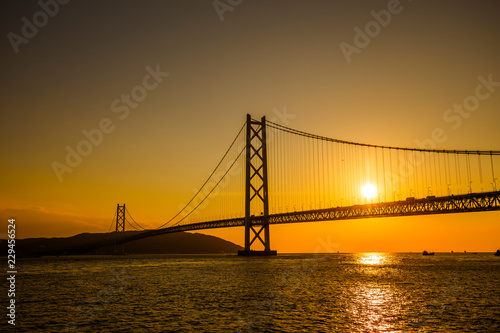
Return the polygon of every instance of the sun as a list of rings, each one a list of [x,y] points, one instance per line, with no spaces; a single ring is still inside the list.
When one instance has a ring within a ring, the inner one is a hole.
[[[377,188],[373,185],[369,183],[368,183],[364,185],[361,190],[362,195],[368,199],[370,199],[377,195]]]

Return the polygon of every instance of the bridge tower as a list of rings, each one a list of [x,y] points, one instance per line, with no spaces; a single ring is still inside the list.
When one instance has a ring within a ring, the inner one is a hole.
[[[243,251],[239,251],[237,255],[244,256],[263,256],[276,255],[277,252],[270,249],[269,214],[268,185],[267,160],[266,133],[266,120],[263,116],[260,122],[253,120],[249,114],[247,114],[246,131],[246,160],[245,167],[246,171],[245,192],[245,246]],[[251,246],[257,239],[264,246],[264,250],[259,251],[251,250]],[[260,208],[261,216],[257,217],[251,214],[252,208]]]
[[[125,230],[125,205],[124,203],[121,207],[120,204],[117,204],[116,223],[116,232],[124,232]]]
[[[125,232],[125,223],[126,219],[125,214],[125,204],[121,205],[117,203],[116,222],[115,240],[114,253],[117,254],[124,254],[125,252],[124,244],[118,245],[117,243],[118,233],[122,233]]]

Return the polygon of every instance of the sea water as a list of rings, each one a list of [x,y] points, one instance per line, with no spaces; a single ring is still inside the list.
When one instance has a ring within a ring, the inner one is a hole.
[[[89,256],[24,259],[19,262],[16,286],[16,331],[23,332],[500,332],[500,258],[491,254],[449,254],[437,253],[433,256],[424,256],[420,254],[358,253],[354,254],[280,254],[275,257],[241,257],[230,255]],[[9,318],[4,317],[5,327]]]

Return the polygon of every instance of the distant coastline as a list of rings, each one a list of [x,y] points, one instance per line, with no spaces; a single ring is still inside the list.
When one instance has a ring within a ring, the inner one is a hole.
[[[115,232],[107,233],[83,233],[69,237],[47,238],[38,238],[16,239],[16,246],[18,257],[32,257],[49,256],[72,255],[96,255],[125,254],[203,254],[232,253],[236,254],[242,247],[233,243],[214,236],[203,235],[205,234],[183,232],[158,236],[134,241],[121,245],[115,246],[115,239],[119,239],[139,233],[135,231],[130,231],[115,235]],[[0,246],[2,249],[2,253],[6,253],[7,242],[1,241]]]

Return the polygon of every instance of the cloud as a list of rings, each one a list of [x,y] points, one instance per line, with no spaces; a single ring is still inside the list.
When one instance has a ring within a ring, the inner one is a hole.
[[[0,210],[0,218],[3,225],[2,229],[7,230],[7,220],[13,218],[16,220],[16,238],[20,239],[24,238],[43,237],[62,237],[71,236],[79,233],[88,232],[107,232],[110,226],[111,221],[109,219],[92,217],[82,215],[63,213],[59,213],[51,211],[43,207],[30,207],[26,208],[7,208]]]

